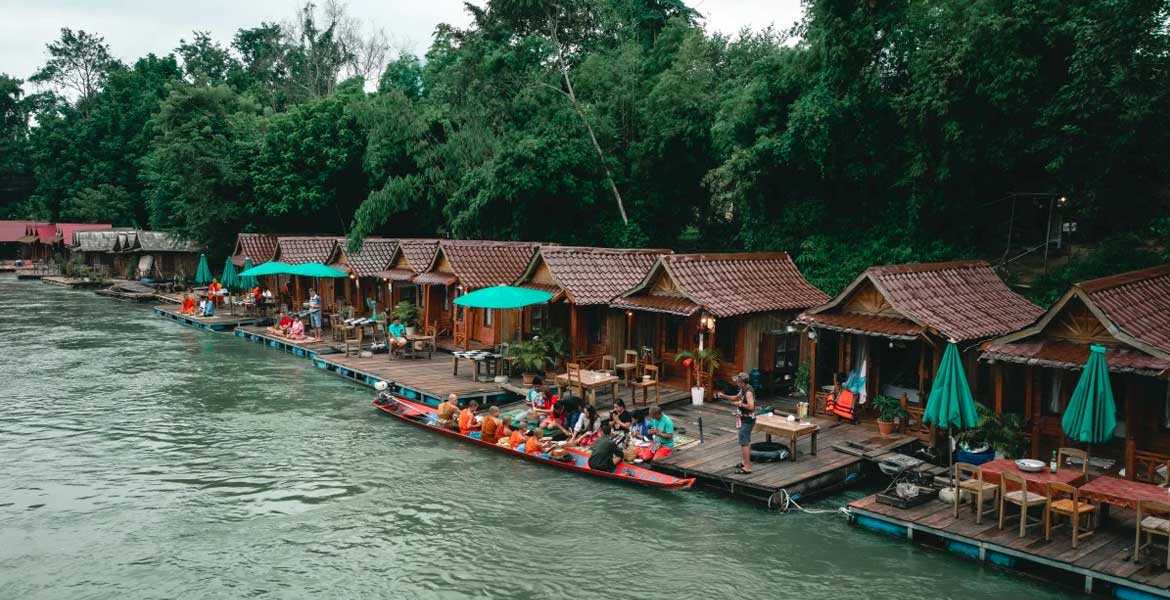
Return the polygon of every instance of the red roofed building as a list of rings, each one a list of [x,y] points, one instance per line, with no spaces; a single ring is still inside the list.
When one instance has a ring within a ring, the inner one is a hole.
[[[13,220],[0,220],[0,258],[9,259],[21,258],[20,252],[22,247],[21,240],[28,232],[28,227],[34,223],[29,221]]]
[[[679,352],[704,347],[719,350],[720,366],[715,379],[725,381],[739,372],[760,371],[762,383],[790,387],[799,365],[801,342],[790,322],[803,310],[826,301],[829,297],[805,279],[786,252],[725,254],[664,254],[640,282],[610,302],[610,306],[624,312],[626,323],[625,349],[638,351],[641,363],[657,365],[666,383],[688,381],[689,372],[674,360]],[[714,386],[703,382],[709,396]]]
[[[865,408],[869,399],[882,395],[901,398],[909,413],[913,433],[929,438],[929,432],[919,424],[932,379],[948,339],[957,342],[963,352],[968,379],[975,397],[991,405],[990,375],[978,366],[977,342],[1018,329],[1033,322],[1043,310],[1010,290],[986,263],[979,260],[870,267],[830,302],[804,312],[798,320],[808,327],[811,348],[809,366],[810,404],[820,411],[833,387],[848,380],[862,399],[862,414],[877,417]]]
[[[32,260],[45,260],[55,253],[63,251],[74,244],[74,235],[76,231],[95,230],[109,230],[113,226],[109,224],[97,224],[63,223],[58,224],[29,222],[6,222],[10,223],[24,223],[24,234],[14,240],[24,245],[20,252],[22,257]],[[16,229],[16,225],[9,225],[3,229],[8,237],[14,234]]]
[[[1124,465],[1126,477],[1158,481],[1152,471],[1170,461],[1170,273],[1170,263],[1133,272],[1077,283],[1038,320],[1019,330],[982,343],[982,360],[996,372],[996,411],[1023,414],[1028,422],[1033,456],[1047,456],[1050,451],[1065,444],[1060,421],[1089,354],[1090,345],[1104,345],[1118,412],[1114,443],[1093,446],[1093,455],[1115,459],[1117,468]]]

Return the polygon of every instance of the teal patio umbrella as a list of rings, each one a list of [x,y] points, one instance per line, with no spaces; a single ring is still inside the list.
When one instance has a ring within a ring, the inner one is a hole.
[[[489,309],[516,309],[547,302],[552,299],[552,294],[545,291],[512,286],[500,285],[476,290],[455,299],[455,304],[467,307]]]
[[[231,289],[240,289],[240,279],[236,268],[230,257],[225,260],[225,265],[220,280],[221,284],[226,288]]]
[[[246,289],[254,288],[257,284],[256,276],[249,273],[254,269],[250,258],[245,258],[243,268],[238,277],[238,281],[241,288]]]
[[[310,262],[291,266],[288,273],[301,276],[319,278],[335,278],[348,277],[348,273],[328,266],[321,263]]]
[[[283,262],[277,261],[270,261],[254,267],[250,267],[250,258],[245,262],[245,268],[240,274],[241,278],[254,278],[260,276],[287,274],[295,274],[293,270],[293,266]]]
[[[951,438],[953,431],[975,428],[979,423],[976,407],[955,342],[949,342],[947,346],[934,379],[923,416],[923,423],[947,428],[948,437],[947,444],[948,468],[952,478],[952,487],[954,486],[953,453]]]
[[[1116,407],[1110,382],[1104,346],[1093,344],[1090,348],[1089,356],[1062,418],[1062,429],[1067,437],[1090,445],[1107,442],[1111,439],[1116,425]]]
[[[195,283],[202,285],[208,284],[212,281],[213,277],[209,268],[205,254],[200,254],[199,261],[195,277]]]

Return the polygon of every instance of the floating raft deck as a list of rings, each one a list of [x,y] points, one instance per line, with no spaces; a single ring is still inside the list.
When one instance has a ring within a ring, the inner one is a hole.
[[[878,457],[894,451],[907,449],[917,441],[909,436],[898,435],[883,437],[875,429],[822,418],[811,418],[822,427],[818,434],[816,456],[810,454],[810,438],[801,438],[796,445],[797,460],[753,464],[753,472],[749,475],[734,474],[741,459],[735,420],[730,405],[724,402],[713,402],[702,406],[680,405],[667,410],[677,429],[686,428],[685,437],[672,455],[654,463],[654,468],[678,476],[696,478],[701,486],[774,506],[779,504],[781,494],[786,493],[794,500],[838,491],[860,480],[876,468],[874,462]],[[757,429],[752,436],[752,442],[763,442],[766,436]],[[703,418],[703,443],[699,442],[699,415]],[[787,443],[775,435],[772,441]],[[837,451],[834,446],[845,448],[850,452]]]
[[[157,305],[152,309],[156,315],[173,321],[186,326],[207,331],[218,332],[229,332],[240,326],[251,325],[257,325],[265,320],[261,317],[223,314],[218,311],[215,317],[197,317],[180,314],[181,305]]]
[[[978,561],[1055,581],[1094,593],[1129,599],[1170,598],[1170,571],[1149,565],[1154,557],[1165,557],[1164,546],[1144,553],[1140,562],[1132,562],[1135,524],[1133,512],[1112,507],[1108,522],[1090,537],[1082,538],[1077,549],[1071,548],[1071,533],[1067,526],[1054,530],[1052,542],[1044,541],[1042,526],[1030,528],[1025,538],[1018,538],[1018,521],[1011,517],[1003,531],[998,530],[998,517],[994,514],[984,516],[982,524],[976,524],[973,512],[965,505],[955,519],[952,505],[933,500],[917,507],[902,509],[878,503],[874,495],[851,503],[848,508],[853,523],[860,527],[932,547],[940,548]],[[1008,514],[1014,516],[1013,506]]]
[[[93,288],[101,288],[110,285],[110,281],[106,280],[79,278],[74,278],[55,276],[47,276],[39,277],[43,283],[64,287],[76,289]]]

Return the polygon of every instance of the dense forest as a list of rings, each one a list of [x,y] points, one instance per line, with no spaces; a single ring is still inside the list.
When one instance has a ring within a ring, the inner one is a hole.
[[[764,29],[727,36],[705,32],[701,17],[682,0],[488,0],[466,6],[473,20],[466,30],[440,24],[424,57],[392,51],[382,35],[365,34],[341,4],[307,5],[283,23],[262,23],[221,41],[196,31],[165,56],[147,55],[129,65],[113,58],[100,33],[63,29],[37,73],[0,75],[0,217],[103,222],[175,231],[225,254],[238,231],[347,233],[355,240],[371,235],[520,239],[594,245],[671,247],[677,250],[788,250],[813,282],[833,293],[869,264],[971,257],[997,259],[1034,242],[1054,203],[1094,252],[1043,277],[1034,293],[1043,300],[1066,281],[1165,261],[1170,221],[1170,9],[1166,0],[806,0],[804,20],[790,31]]]

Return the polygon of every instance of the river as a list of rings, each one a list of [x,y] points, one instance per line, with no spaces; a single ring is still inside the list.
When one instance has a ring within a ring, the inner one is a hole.
[[[823,599],[1060,598],[1068,595],[1045,584],[852,528],[838,515],[779,514],[710,493],[643,490],[563,472],[477,449],[394,421],[370,407],[371,391],[316,370],[309,363],[227,335],[198,332],[152,316],[149,308],[2,275],[0,282],[0,383],[0,599],[323,598],[776,598]],[[819,501],[815,508],[833,508],[861,494],[856,492]]]

